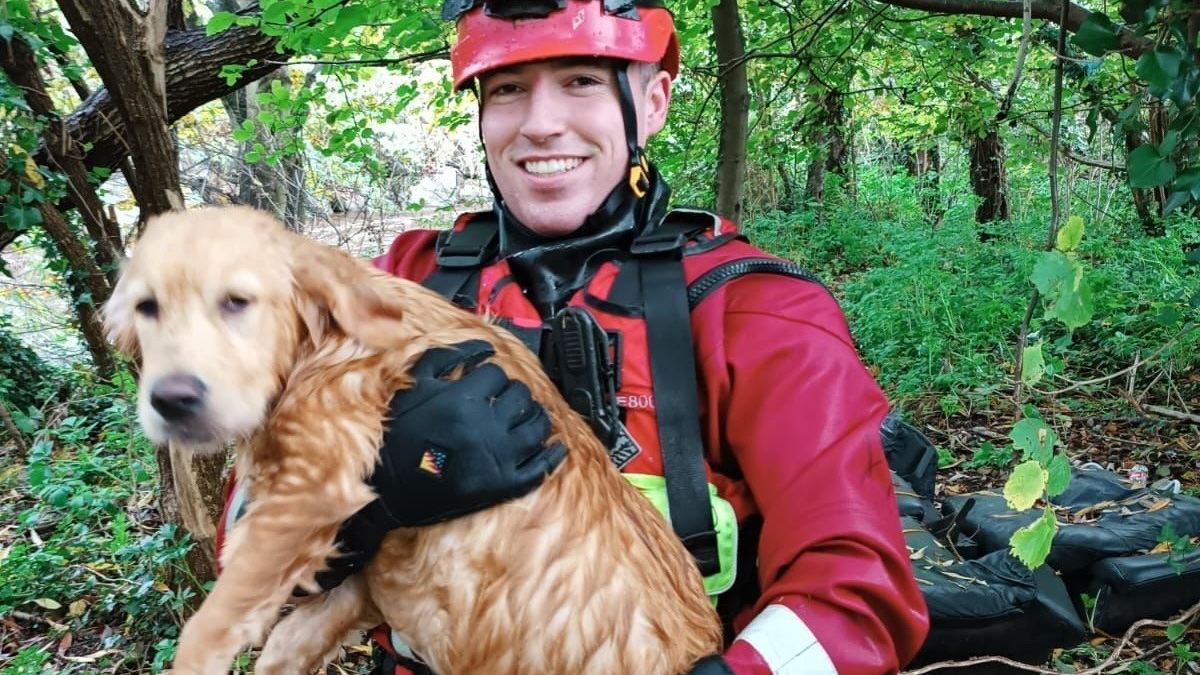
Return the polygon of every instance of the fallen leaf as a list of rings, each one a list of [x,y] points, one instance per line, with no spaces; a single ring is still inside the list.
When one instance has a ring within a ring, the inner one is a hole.
[[[46,609],[53,610],[61,609],[62,605],[58,602],[52,599],[46,598],[39,598],[33,600],[34,603]]]

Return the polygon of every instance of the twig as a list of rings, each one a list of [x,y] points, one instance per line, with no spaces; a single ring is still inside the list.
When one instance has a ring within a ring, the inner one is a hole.
[[[1200,328],[1200,323],[1185,326],[1178,333],[1144,359],[1139,356],[1135,356],[1135,360],[1132,365],[1109,375],[1077,382],[1065,388],[1048,392],[1037,391],[1048,396],[1055,396],[1072,391],[1084,386],[1106,382],[1118,378],[1135,370],[1143,364],[1150,362],[1167,349],[1171,347],[1186,335]]]
[[[1155,405],[1146,405],[1142,408],[1156,414],[1186,421],[1193,423],[1200,424],[1200,415],[1190,414],[1159,406]]]
[[[29,452],[29,447],[22,433],[16,425],[14,420],[4,401],[0,398],[0,419],[7,434],[11,437],[13,442],[17,447],[20,453],[21,458],[27,457]]]

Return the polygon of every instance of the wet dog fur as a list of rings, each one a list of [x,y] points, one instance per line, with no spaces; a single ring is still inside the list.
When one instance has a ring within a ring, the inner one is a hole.
[[[116,345],[139,361],[139,420],[154,442],[174,442],[199,451],[237,441],[236,470],[249,487],[250,508],[229,534],[221,556],[223,572],[201,607],[182,630],[173,672],[194,675],[222,675],[240,649],[266,641],[255,670],[262,675],[307,673],[334,657],[346,636],[386,621],[439,675],[613,675],[674,675],[720,647],[720,626],[692,560],[659,513],[617,471],[583,419],[568,408],[527,348],[506,331],[455,307],[434,293],[283,228],[272,216],[240,206],[171,213],[151,219],[105,308],[106,326]],[[314,575],[332,553],[337,526],[374,497],[364,482],[376,461],[391,393],[411,384],[407,370],[427,349],[480,338],[495,346],[493,362],[527,385],[552,418],[553,439],[567,444],[568,457],[540,488],[520,499],[443,524],[394,531],[366,570],[275,622],[296,585],[314,588]]]

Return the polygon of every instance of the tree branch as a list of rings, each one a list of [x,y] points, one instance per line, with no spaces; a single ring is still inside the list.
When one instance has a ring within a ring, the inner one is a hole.
[[[186,31],[168,31],[165,41],[165,73],[168,123],[174,123],[201,105],[236,90],[276,69],[278,65],[266,61],[279,58],[278,38],[265,35],[257,28],[235,27],[209,37],[203,28]],[[64,132],[72,141],[88,148],[81,158],[87,169],[101,167],[113,170],[119,167],[130,151],[126,125],[108,88],[100,87],[64,120]],[[221,76],[221,69],[228,64],[247,63],[257,59],[257,64],[245,70],[241,79],[231,83]],[[0,223],[0,251],[8,246],[21,233]],[[44,165],[52,165],[49,149],[43,146],[34,155],[35,161]],[[59,205],[60,209],[76,208],[75,202],[67,201]]]
[[[903,8],[948,14],[989,16],[1000,18],[1022,18],[1024,13],[1024,0],[874,0],[880,3]],[[1029,3],[1032,17],[1056,23],[1060,23],[1061,4],[1055,0],[1033,0]],[[1140,37],[1130,30],[1122,30],[1120,34],[1120,52],[1134,58],[1151,45],[1150,41]],[[1070,2],[1065,12],[1066,18],[1064,25],[1069,32],[1076,33],[1093,11]]]

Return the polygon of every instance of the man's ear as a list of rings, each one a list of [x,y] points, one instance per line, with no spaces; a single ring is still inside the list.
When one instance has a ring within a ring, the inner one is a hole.
[[[644,109],[642,117],[644,122],[639,143],[644,146],[648,139],[660,131],[665,126],[671,98],[671,79],[669,73],[664,70],[659,70],[646,85],[642,102]]]
[[[130,282],[123,270],[110,297],[102,309],[102,317],[106,336],[116,347],[118,351],[136,360],[140,359],[140,350],[135,327],[134,304]]]
[[[298,306],[301,316],[315,340],[320,340],[330,321],[349,336],[368,346],[381,349],[398,347],[412,338],[412,329],[404,323],[405,310],[398,295],[380,287],[380,283],[386,280],[386,274],[345,253],[297,234],[294,238],[292,268]]]

